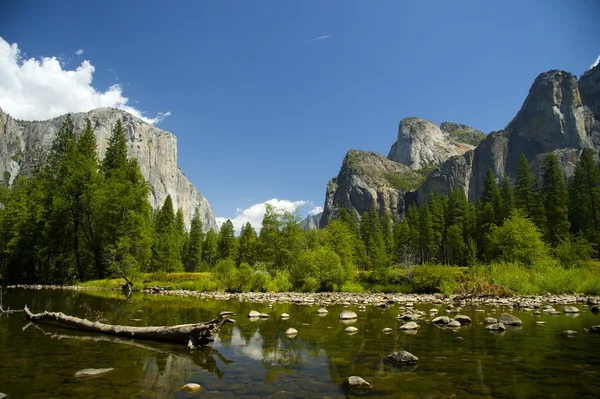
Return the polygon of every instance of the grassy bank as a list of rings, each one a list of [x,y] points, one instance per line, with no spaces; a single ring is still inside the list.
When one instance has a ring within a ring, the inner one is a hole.
[[[335,286],[333,290],[347,292],[429,293],[440,292],[447,295],[472,293],[501,295],[510,294],[533,295],[568,293],[579,293],[593,295],[600,295],[600,262],[589,262],[577,268],[564,268],[553,263],[538,265],[534,267],[505,262],[498,262],[487,265],[477,265],[471,268],[447,266],[431,264],[417,266],[407,269],[397,268],[380,272],[372,271],[355,272],[352,279],[339,286]],[[174,290],[256,292],[282,292],[291,291],[286,272],[280,272],[273,275],[263,270],[248,269],[224,275],[209,272],[195,273],[141,273],[134,277],[134,287],[136,291],[158,286]],[[123,279],[92,280],[79,285],[87,287],[95,287],[107,289],[117,288],[123,283]]]

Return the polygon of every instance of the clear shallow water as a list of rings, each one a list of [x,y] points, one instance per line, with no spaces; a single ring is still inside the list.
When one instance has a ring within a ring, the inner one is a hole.
[[[134,295],[129,301],[110,292],[40,291],[12,289],[4,296],[4,307],[22,308],[25,303],[34,311],[53,310],[84,317],[91,311],[101,311],[109,323],[137,325],[169,325],[210,320],[223,309],[237,312],[236,324],[224,326],[212,347],[191,354],[183,347],[146,341],[111,340],[101,336],[45,325],[29,326],[22,313],[0,316],[0,391],[12,398],[322,398],[358,397],[343,386],[348,376],[359,375],[374,386],[365,396],[399,398],[600,398],[600,334],[583,333],[583,329],[600,323],[600,317],[581,307],[582,313],[578,317],[542,315],[513,311],[524,323],[523,328],[511,328],[502,334],[485,331],[483,323],[485,317],[498,315],[503,311],[489,308],[483,313],[467,307],[460,313],[470,315],[474,323],[455,332],[421,321],[421,327],[414,336],[399,330],[398,304],[386,310],[370,307],[364,312],[350,306],[359,316],[354,325],[360,330],[354,335],[347,335],[339,318],[342,307],[330,307],[327,315],[319,317],[316,306],[254,304],[201,299]],[[382,362],[390,352],[406,349],[420,358],[417,366],[399,369]],[[74,373],[83,368],[111,368],[116,370],[94,378],[75,378]],[[272,318],[253,322],[245,317],[250,310],[269,313]],[[203,390],[193,393],[184,392],[179,388],[189,382],[199,383]],[[561,333],[568,329],[578,330],[578,337],[567,338]],[[284,333],[291,326],[300,332],[291,340]],[[434,305],[418,304],[414,308],[427,311]],[[279,315],[284,312],[291,315],[289,320],[280,320]],[[387,336],[380,331],[390,326],[394,331]],[[547,321],[545,326],[536,325],[537,320]]]

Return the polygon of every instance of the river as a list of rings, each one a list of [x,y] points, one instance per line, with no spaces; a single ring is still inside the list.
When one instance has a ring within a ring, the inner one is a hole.
[[[169,325],[207,321],[226,310],[236,312],[237,323],[225,325],[211,347],[190,353],[182,346],[144,341],[115,342],[102,336],[40,324],[30,325],[21,313],[0,316],[0,392],[14,398],[331,398],[358,397],[358,393],[348,389],[345,382],[350,375],[360,376],[373,385],[362,397],[421,398],[600,398],[600,335],[584,331],[600,323],[600,317],[579,304],[580,315],[541,315],[509,309],[464,307],[460,313],[471,316],[472,322],[457,329],[441,328],[432,324],[429,316],[424,317],[416,334],[399,330],[399,303],[384,309],[369,306],[363,311],[352,305],[348,308],[358,314],[356,334],[348,335],[339,317],[343,306],[332,306],[326,315],[317,314],[318,307],[276,303],[271,305],[240,302],[135,294],[128,300],[115,292],[101,291],[33,290],[9,289],[4,296],[4,308],[22,308],[26,303],[33,312],[46,310],[59,311],[81,317],[100,317],[113,324],[144,325]],[[486,317],[494,317],[505,311],[512,312],[523,321],[523,327],[510,327],[501,334],[485,330],[483,322]],[[385,356],[397,350],[407,350],[419,358],[418,365],[399,368],[384,361]],[[115,368],[110,372],[91,378],[75,378],[75,372],[86,368]],[[246,316],[250,310],[268,313],[269,319],[251,321]],[[199,383],[201,391],[190,393],[180,388],[187,383]],[[435,306],[444,315],[444,308],[430,304],[415,304],[415,308],[427,312]],[[295,338],[286,337],[285,332],[290,326],[299,331]],[[569,329],[579,332],[576,337],[566,337],[563,332]],[[281,320],[281,313],[289,313],[290,319]],[[393,329],[389,335],[382,332],[385,327]]]

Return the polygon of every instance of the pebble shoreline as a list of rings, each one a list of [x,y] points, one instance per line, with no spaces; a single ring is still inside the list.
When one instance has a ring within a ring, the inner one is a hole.
[[[419,303],[448,304],[453,303],[462,306],[469,305],[480,305],[505,306],[526,309],[536,309],[545,304],[554,304],[562,306],[575,304],[595,306],[600,304],[600,298],[596,297],[576,294],[550,294],[538,296],[490,297],[479,297],[463,298],[453,295],[448,297],[442,294],[395,294],[373,293],[350,293],[340,292],[306,293],[289,292],[283,293],[238,293],[204,292],[181,290],[170,290],[163,287],[151,287],[140,292],[160,296],[198,297],[203,299],[230,300],[253,303],[289,303],[312,306],[318,305],[322,306],[341,305],[345,306],[354,305],[386,307],[395,304],[401,304],[408,307]],[[69,290],[101,290],[101,288],[76,286],[44,285],[10,285],[5,288]]]

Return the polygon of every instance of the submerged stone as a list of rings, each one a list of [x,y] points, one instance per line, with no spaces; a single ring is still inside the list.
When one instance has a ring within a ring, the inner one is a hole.
[[[99,375],[107,373],[114,370],[114,368],[101,368],[97,369],[93,368],[88,368],[77,371],[74,375],[74,376],[78,378],[83,377],[90,377]]]
[[[497,331],[504,331],[506,328],[504,324],[502,323],[494,323],[496,324],[491,324],[486,326],[485,328],[488,330]]]
[[[196,383],[188,383],[183,386],[182,387],[181,389],[191,392],[193,392],[197,391],[201,389],[201,385]]]
[[[406,323],[401,326],[400,327],[401,330],[415,330],[421,327],[415,322],[411,322],[413,321]]]
[[[298,331],[296,329],[292,328],[288,328],[286,331],[286,335],[290,336],[294,336],[298,334]]]
[[[354,312],[349,310],[345,310],[341,312],[339,317],[340,317],[341,320],[346,320],[357,319],[358,315]]]
[[[352,388],[364,389],[368,389],[372,387],[372,385],[361,377],[357,376],[350,376],[347,381],[347,385]]]
[[[387,360],[393,363],[402,365],[403,364],[414,364],[418,363],[418,358],[414,355],[409,352],[405,351],[396,351],[386,357]]]
[[[566,313],[579,313],[580,311],[577,307],[573,306],[565,306],[564,311]]]
[[[498,318],[498,323],[500,323],[506,325],[516,326],[520,326],[522,325],[522,321],[514,315],[506,313],[502,313]]]
[[[446,316],[439,316],[435,318],[432,321],[433,324],[446,324],[450,323],[450,318]]]
[[[567,330],[562,333],[566,336],[576,336],[578,334],[577,331],[573,330]]]

